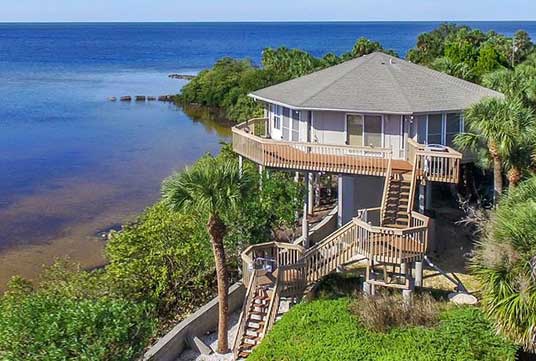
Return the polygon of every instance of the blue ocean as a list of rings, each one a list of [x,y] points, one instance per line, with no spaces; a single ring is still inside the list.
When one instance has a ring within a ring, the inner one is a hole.
[[[103,241],[98,234],[132,219],[159,197],[160,184],[163,178],[191,163],[206,152],[217,152],[221,141],[229,140],[229,126],[205,118],[195,119],[171,104],[156,102],[109,102],[109,96],[176,94],[186,81],[168,78],[170,73],[193,74],[212,65],[218,59],[224,57],[248,58],[259,64],[262,48],[283,46],[304,49],[318,56],[328,52],[341,53],[350,50],[357,38],[364,37],[379,41],[386,48],[394,49],[402,56],[414,45],[418,34],[435,28],[440,23],[430,22],[338,23],[106,23],[0,24],[0,284],[14,272],[32,277],[41,265],[59,257],[68,256],[85,266],[94,266],[102,262]],[[522,28],[536,39],[536,22],[477,22],[465,24],[487,31],[491,29],[509,35]]]

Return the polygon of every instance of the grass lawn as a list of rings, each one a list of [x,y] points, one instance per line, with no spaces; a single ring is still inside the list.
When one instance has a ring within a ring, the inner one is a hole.
[[[437,326],[432,328],[416,327],[392,330],[386,333],[377,333],[366,330],[349,311],[349,306],[353,299],[346,297],[332,299],[322,299],[300,304],[291,309],[276,325],[248,359],[249,361],[286,360],[341,360],[372,360],[376,361],[385,360],[427,360],[493,360],[502,361],[515,360],[516,347],[496,336],[480,310],[475,307],[450,307],[441,313],[441,320]]]

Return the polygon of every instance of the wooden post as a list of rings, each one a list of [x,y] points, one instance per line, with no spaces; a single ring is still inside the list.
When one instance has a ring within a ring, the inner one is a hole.
[[[304,189],[305,187],[304,196],[303,218],[302,221],[302,234],[304,241],[304,246],[306,249],[309,248],[309,227],[307,217],[309,209],[309,172],[304,172]]]
[[[321,177],[320,173],[316,173],[315,175],[314,190],[314,205],[318,207],[320,206],[321,198]]]
[[[307,188],[307,192],[308,200],[307,199],[308,207],[308,214],[313,216],[314,212],[314,190],[313,173],[307,173],[306,181],[308,182]]]
[[[422,261],[420,262],[415,262],[415,285],[418,287],[422,287],[423,285],[423,265]]]
[[[425,184],[421,181],[419,185],[418,205],[418,208],[420,213],[423,214],[425,213],[426,206],[425,201],[426,201],[426,197],[425,192],[426,194],[426,188]]]

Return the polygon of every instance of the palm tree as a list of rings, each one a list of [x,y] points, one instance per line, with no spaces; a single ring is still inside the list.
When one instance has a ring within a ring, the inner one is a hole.
[[[215,159],[209,155],[199,161],[194,166],[172,176],[164,181],[162,191],[164,201],[174,210],[194,212],[207,220],[207,230],[211,240],[215,262],[219,303],[218,352],[224,353],[228,352],[228,291],[229,285],[224,244],[224,238],[228,232],[228,228],[224,219],[239,207],[251,188],[251,179],[247,173],[240,175],[239,168],[236,161]]]
[[[497,209],[493,210],[489,221],[482,225],[482,235],[475,250],[475,255],[471,262],[471,268],[481,285],[482,306],[493,321],[497,329],[514,342],[523,346],[527,351],[536,352],[536,257],[534,253],[536,242],[536,177],[533,177],[509,192],[500,202]]]
[[[534,117],[532,111],[524,106],[522,100],[516,99],[487,98],[471,107],[465,114],[465,120],[467,132],[459,135],[455,138],[455,143],[460,149],[478,151],[484,149],[484,156],[491,159],[493,165],[494,179],[494,197],[496,201],[503,190],[503,169],[508,169],[510,185],[514,186],[520,181],[525,165],[521,160],[531,157],[520,157],[521,154],[531,154],[527,149],[527,144],[533,144],[532,136],[534,127]]]

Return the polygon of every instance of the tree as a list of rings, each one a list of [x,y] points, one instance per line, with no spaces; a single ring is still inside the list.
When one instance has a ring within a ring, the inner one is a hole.
[[[503,93],[508,98],[520,98],[527,106],[536,105],[536,64],[533,66],[528,63],[526,64],[518,65],[514,70],[504,69],[493,72],[485,75],[482,80],[483,85]]]
[[[191,167],[186,169],[181,173],[176,174],[164,181],[162,190],[164,202],[175,211],[184,210],[197,214],[207,220],[206,226],[210,237],[215,261],[219,306],[218,343],[218,353],[224,353],[228,352],[228,291],[229,285],[224,244],[224,239],[228,231],[227,225],[224,221],[226,213],[231,212],[239,207],[251,188],[251,183],[247,174],[241,176],[236,162],[229,160],[219,160],[210,156],[206,156]]]
[[[493,210],[489,221],[481,226],[482,235],[477,245],[471,267],[473,272],[481,283],[481,294],[483,307],[499,331],[516,343],[523,345],[526,351],[536,352],[536,176],[510,191],[500,202],[497,209]]]
[[[494,180],[494,197],[496,201],[503,190],[503,171],[506,165],[512,170],[510,182],[512,186],[516,185],[519,181],[518,177],[521,172],[521,164],[516,162],[516,156],[525,145],[534,125],[532,112],[518,99],[487,98],[472,106],[465,114],[466,127],[468,132],[460,134],[455,138],[455,143],[458,147],[475,151],[482,149],[486,150],[484,156],[490,158],[493,164]]]

